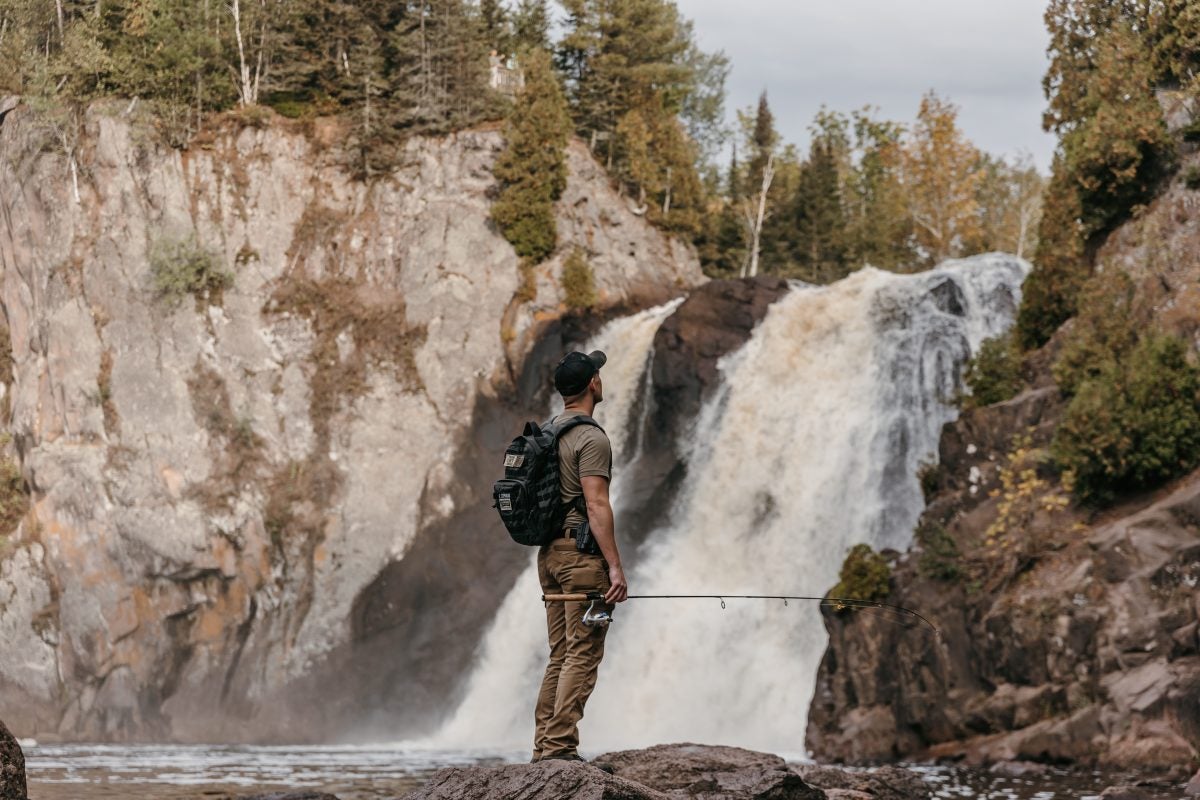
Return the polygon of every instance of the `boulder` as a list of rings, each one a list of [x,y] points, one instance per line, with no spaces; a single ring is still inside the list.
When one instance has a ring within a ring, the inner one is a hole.
[[[9,731],[2,721],[0,721],[0,800],[27,800],[27,792],[24,756],[20,746],[16,739]]]
[[[1101,800],[1150,800],[1153,796],[1146,790],[1136,786],[1124,785],[1108,786],[1100,795]]]
[[[340,800],[336,796],[328,793],[308,791],[302,791],[300,792],[293,792],[260,794],[239,796],[234,800]]]
[[[438,771],[424,786],[404,796],[404,800],[477,800],[482,797],[491,800],[622,800],[667,800],[667,795],[622,777],[610,775],[586,763],[555,760],[526,765],[521,764],[496,767],[449,768]]]
[[[827,797],[831,800],[854,800],[860,797],[873,798],[877,800],[923,800],[931,796],[929,785],[915,772],[894,766],[884,766],[868,772],[850,771],[825,765],[801,765],[796,768],[797,773],[811,785],[825,791]]]
[[[1197,772],[1186,785],[1184,790],[1184,794],[1189,797],[1193,797],[1200,796],[1200,771]]]
[[[788,769],[783,759],[777,756],[733,747],[709,746],[684,743],[657,746],[642,750],[623,751],[602,755],[596,760],[612,764],[616,776],[632,780],[673,797],[697,798],[704,800],[816,800],[826,797],[823,792],[809,785],[799,775]]]

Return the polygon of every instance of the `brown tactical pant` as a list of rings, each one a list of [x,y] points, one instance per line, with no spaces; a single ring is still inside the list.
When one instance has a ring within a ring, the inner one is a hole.
[[[577,724],[584,715],[584,707],[595,686],[598,668],[603,656],[606,628],[583,626],[582,618],[590,602],[548,602],[546,608],[550,655],[535,710],[536,725],[533,752],[534,758],[577,754],[579,739]],[[540,583],[544,593],[606,592],[610,586],[606,562],[602,557],[579,553],[572,538],[560,538],[540,549],[537,562]]]

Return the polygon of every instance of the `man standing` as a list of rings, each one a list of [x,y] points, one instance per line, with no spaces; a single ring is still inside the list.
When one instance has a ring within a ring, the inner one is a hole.
[[[603,591],[608,611],[627,598],[628,591],[615,538],[613,513],[609,499],[612,455],[610,442],[601,428],[582,423],[571,428],[558,439],[561,500],[568,508],[561,537],[540,548],[537,561],[540,584],[545,594]],[[578,723],[594,687],[604,648],[606,626],[584,626],[582,620],[587,604],[578,602],[549,602],[546,608],[550,655],[535,710],[536,725],[533,760],[555,759],[580,761]],[[589,354],[571,352],[560,361],[554,375],[554,387],[564,399],[564,411],[552,421],[557,422],[574,415],[591,415],[604,394],[599,371],[606,361],[605,353],[595,351]],[[602,555],[585,554],[577,549],[575,538],[586,521]],[[580,496],[586,508],[586,518],[578,508]]]

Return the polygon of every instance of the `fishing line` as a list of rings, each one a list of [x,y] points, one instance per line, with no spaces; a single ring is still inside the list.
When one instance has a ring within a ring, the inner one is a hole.
[[[682,594],[658,594],[654,595],[628,595],[628,600],[673,600],[680,599],[687,600],[706,599],[719,601],[722,609],[726,608],[726,600],[781,600],[786,606],[790,600],[815,602],[836,609],[872,610],[885,612],[878,617],[901,624],[915,620],[931,629],[938,640],[942,639],[940,630],[927,618],[914,610],[892,604],[855,598],[827,597],[786,595]],[[543,594],[543,602],[574,601],[592,601],[593,605],[603,599],[603,593],[597,592],[568,594]],[[585,618],[589,617],[599,624],[608,624],[600,621],[607,617],[606,613],[589,608]],[[895,615],[890,617],[883,614]]]

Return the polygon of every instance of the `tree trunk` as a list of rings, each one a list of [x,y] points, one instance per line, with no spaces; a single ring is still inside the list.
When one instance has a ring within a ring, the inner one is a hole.
[[[761,233],[763,224],[766,214],[766,204],[767,196],[774,174],[774,153],[770,153],[763,171],[763,178],[758,200],[756,216],[753,227],[752,244],[748,272],[750,278],[756,276],[758,269]]]
[[[249,66],[246,60],[242,31],[240,8],[240,0],[232,0],[230,8],[233,19],[240,66],[239,74],[240,84],[239,89],[241,97],[241,105],[246,106],[253,103]]]

